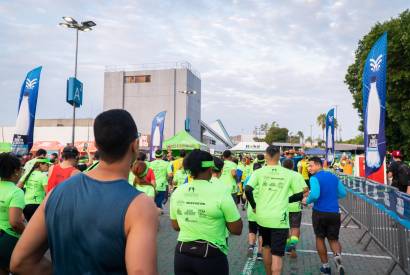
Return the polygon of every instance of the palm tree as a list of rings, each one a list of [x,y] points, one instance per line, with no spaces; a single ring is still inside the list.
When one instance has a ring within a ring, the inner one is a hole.
[[[324,140],[324,133],[326,126],[326,115],[325,113],[321,113],[317,118],[316,122],[319,127],[321,127],[322,131],[322,140]]]
[[[300,141],[298,142],[304,143],[304,135],[302,131],[298,131],[297,134],[298,138],[299,136]]]

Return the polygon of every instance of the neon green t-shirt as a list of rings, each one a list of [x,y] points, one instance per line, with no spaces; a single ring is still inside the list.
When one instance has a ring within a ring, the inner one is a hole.
[[[232,175],[231,171],[233,170],[236,171],[237,167],[237,166],[234,162],[227,160],[225,160],[222,172],[220,179],[223,182],[228,186],[231,188],[231,193],[237,193],[237,187],[236,180]]]
[[[169,163],[163,160],[155,160],[151,162],[150,162],[149,166],[153,171],[155,176],[156,188],[157,191],[166,191],[167,185],[168,185],[167,176],[167,171]]]
[[[293,172],[278,165],[273,166],[264,166],[258,170],[254,171],[249,181],[248,185],[252,187],[257,191],[258,195],[257,199],[255,200],[256,204],[256,220],[259,225],[269,228],[289,228],[288,202],[289,194],[294,194],[304,191],[294,179],[295,178],[291,172]]]
[[[24,192],[13,183],[6,181],[0,181],[0,229],[12,236],[19,238],[20,234],[14,231],[12,227],[9,222],[9,208],[17,208],[24,209],[25,205],[24,198]]]
[[[135,176],[133,172],[130,172],[129,174],[128,181],[130,185],[134,185]]]
[[[148,196],[154,198],[155,196],[155,188],[151,185],[142,185],[136,184],[135,188],[140,191],[144,193]]]
[[[300,173],[293,171],[291,171],[294,176],[294,181],[296,181],[302,189],[303,191],[303,189],[308,187],[303,177]],[[289,203],[289,207],[288,208],[289,212],[299,212],[302,210],[301,206],[301,202],[292,202],[294,203]],[[290,191],[289,196],[294,195]]]
[[[175,187],[176,187],[180,186],[186,182],[188,175],[188,173],[183,169],[179,169],[175,174],[173,178],[173,182],[175,183]]]
[[[32,172],[28,179],[27,178],[24,185],[26,192],[25,190],[25,195],[24,197],[26,206],[28,204],[41,204],[41,203],[44,199],[46,194],[43,186],[47,186],[48,180],[48,178],[46,174],[40,171],[37,170]]]
[[[240,219],[240,215],[236,206],[233,200],[224,187],[209,182],[204,180],[193,180],[190,184],[179,186],[171,197],[170,210],[170,218],[178,222],[180,229],[178,240],[184,242],[199,240],[205,240],[217,246],[223,253],[227,254],[228,250],[228,246],[226,242],[226,222],[233,222]]]
[[[222,182],[220,178],[214,177],[212,177],[210,181],[212,184],[216,184],[223,187],[229,195],[230,197],[231,195],[231,188]]]

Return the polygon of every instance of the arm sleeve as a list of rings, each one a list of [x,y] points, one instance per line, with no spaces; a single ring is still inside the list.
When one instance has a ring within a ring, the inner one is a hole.
[[[10,201],[9,208],[17,208],[24,209],[25,206],[24,193],[21,189],[16,189],[13,193],[12,197]]]
[[[221,209],[224,215],[226,222],[234,222],[240,219],[240,215],[238,211],[238,209],[235,203],[232,198],[228,192],[225,192],[222,198],[221,205]]]
[[[41,180],[42,186],[46,186],[48,183],[48,177],[44,174],[43,173]]]
[[[245,188],[245,194],[248,201],[252,208],[255,209],[256,207],[256,203],[253,196],[253,190],[252,186],[248,185]]]
[[[346,190],[344,186],[340,180],[339,179],[338,186],[338,198],[342,198],[346,197],[347,193],[346,194]]]
[[[320,188],[319,183],[316,177],[311,177],[310,180],[310,193],[307,199],[307,204],[309,204],[316,201],[319,198],[320,194]]]

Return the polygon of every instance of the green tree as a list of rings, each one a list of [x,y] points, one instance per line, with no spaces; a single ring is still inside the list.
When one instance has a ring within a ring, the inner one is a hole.
[[[271,144],[274,142],[287,142],[289,129],[285,128],[281,128],[276,122],[272,122],[272,123],[266,134],[265,141],[266,143]]]
[[[410,11],[406,10],[397,17],[382,23],[378,23],[373,26],[370,32],[359,41],[355,54],[355,62],[349,66],[345,77],[345,81],[354,100],[353,107],[356,108],[361,119],[359,130],[363,132],[362,80],[363,70],[366,58],[372,46],[381,35],[387,31],[388,39],[387,53],[386,106],[386,127],[385,131],[387,140],[387,145],[388,149],[399,149],[405,152],[409,152],[410,148],[410,48]]]
[[[312,145],[312,141],[311,137],[308,137],[305,139],[305,143],[308,143]]]
[[[326,120],[327,114],[325,113],[321,113],[317,118],[316,122],[318,126],[322,129],[322,140],[325,140],[325,136]],[[338,129],[339,125],[337,120],[335,117],[334,120],[335,129]]]
[[[351,139],[343,141],[343,143],[354,144],[363,145],[364,143],[364,138],[363,134],[360,134],[355,137]]]

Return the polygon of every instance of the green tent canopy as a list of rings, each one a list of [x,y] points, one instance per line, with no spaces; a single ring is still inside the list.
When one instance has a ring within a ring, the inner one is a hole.
[[[7,152],[11,152],[12,146],[12,144],[7,142],[0,142],[0,153]]]
[[[189,133],[184,130],[183,130],[179,132],[174,136],[163,142],[162,149],[166,151],[169,147],[171,150],[186,150],[203,149],[207,149],[207,146],[194,138]]]

